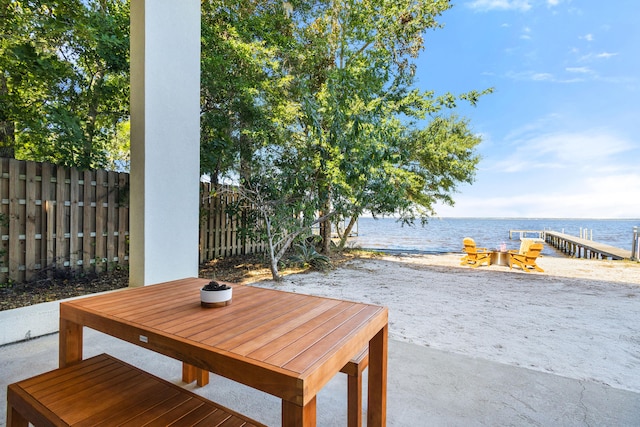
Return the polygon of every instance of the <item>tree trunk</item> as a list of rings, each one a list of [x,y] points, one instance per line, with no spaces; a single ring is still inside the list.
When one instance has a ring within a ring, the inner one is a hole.
[[[341,237],[339,245],[340,250],[344,249],[344,247],[350,234],[358,219],[358,216],[352,216],[348,225],[344,231],[344,233]]]
[[[324,205],[322,212],[319,214],[322,216],[328,216],[324,220],[320,222],[320,235],[322,239],[322,244],[321,253],[325,255],[329,255],[331,246],[331,219],[328,215],[330,214],[330,204],[328,200],[327,200]]]
[[[258,207],[261,211],[264,220],[267,233],[267,241],[269,250],[270,264],[270,270],[274,281],[278,282],[282,280],[282,278],[279,274],[278,268],[278,264],[280,257],[275,253],[274,237],[272,233],[271,225],[271,221],[268,212],[263,205]]]
[[[0,113],[0,157],[5,158],[15,158],[15,124],[10,118],[5,116],[1,111]],[[0,94],[5,95],[9,94],[4,73],[0,73]]]
[[[89,170],[92,166],[92,159],[97,150],[94,146],[94,139],[96,131],[96,124],[99,113],[98,109],[100,100],[100,98],[97,94],[97,88],[103,84],[104,74],[104,70],[100,69],[95,74],[91,80],[89,86],[88,95],[90,99],[89,101],[88,110],[86,121],[85,134],[85,138],[83,150],[83,158],[80,160],[80,164],[74,166],[79,167],[83,170]]]
[[[273,280],[277,282],[281,282],[282,278],[279,274],[278,267],[278,260],[273,256],[271,256],[270,269],[272,276]]]

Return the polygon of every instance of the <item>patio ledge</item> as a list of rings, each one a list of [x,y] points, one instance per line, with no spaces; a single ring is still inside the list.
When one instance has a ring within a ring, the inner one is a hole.
[[[61,302],[72,300],[98,294],[99,293],[87,294],[89,295],[80,296],[22,307],[9,310],[0,311],[0,346],[27,340],[54,333],[59,332],[59,306]],[[103,293],[117,292],[118,290],[101,292]]]

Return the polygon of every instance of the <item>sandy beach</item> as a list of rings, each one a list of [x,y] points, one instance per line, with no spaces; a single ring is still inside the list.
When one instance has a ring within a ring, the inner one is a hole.
[[[573,259],[564,257],[543,257],[537,261],[546,273],[528,273],[494,265],[475,269],[459,266],[460,255],[384,255],[373,259],[355,259],[327,273],[318,272],[285,276],[284,282],[260,281],[251,284],[289,291],[385,305],[390,309],[390,338],[450,352],[549,373],[575,379],[597,382],[625,390],[640,392],[640,266],[639,262]]]

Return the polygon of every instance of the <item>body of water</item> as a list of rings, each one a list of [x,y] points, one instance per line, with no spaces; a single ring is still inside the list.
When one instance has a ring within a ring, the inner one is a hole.
[[[504,242],[508,249],[518,249],[520,245],[519,236],[513,236],[514,240],[509,240],[509,230],[552,230],[580,237],[581,230],[587,230],[587,237],[595,241],[631,251],[634,225],[640,227],[640,219],[628,220],[592,219],[551,219],[477,218],[433,218],[423,227],[419,224],[412,227],[402,225],[392,218],[360,218],[358,222],[358,236],[350,239],[350,245],[370,249],[382,249],[401,252],[436,253],[457,253],[461,252],[463,238],[470,237],[476,241],[477,246],[496,250]],[[562,254],[546,244],[542,254],[559,256]]]

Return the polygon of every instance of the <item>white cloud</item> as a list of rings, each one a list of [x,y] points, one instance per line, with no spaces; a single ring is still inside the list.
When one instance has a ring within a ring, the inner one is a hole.
[[[564,187],[560,181],[554,188],[537,185],[534,179],[521,182],[521,189],[514,188],[512,194],[507,194],[504,190],[494,197],[482,197],[471,191],[466,195],[454,196],[455,206],[438,206],[436,210],[439,216],[446,217],[517,217],[540,218],[637,218],[640,207],[640,202],[629,196],[633,191],[640,192],[640,184],[634,184],[628,189],[622,189],[615,187],[592,186],[590,181],[577,191],[573,189]],[[613,179],[633,179],[640,183],[640,175],[628,176],[621,177],[613,177]],[[604,181],[611,183],[608,179]]]
[[[591,33],[584,35],[585,36],[580,36],[579,38],[590,42],[594,40],[594,38],[593,34],[589,34]]]
[[[535,73],[531,75],[531,79],[535,81],[552,81],[554,80],[554,76],[552,74],[548,73]]]
[[[619,156],[634,149],[633,143],[612,133],[597,129],[575,132],[566,132],[542,133],[542,129],[551,127],[561,119],[551,117],[528,125],[506,137],[506,141],[510,142],[511,148],[503,151],[509,155],[502,156],[494,150],[489,153],[483,153],[483,162],[484,170],[494,173],[520,174],[524,171],[534,172],[540,176],[551,177],[555,180],[566,179],[568,183],[578,177],[594,176],[626,173],[625,166],[620,164]],[[626,167],[628,173],[635,172],[635,168]]]
[[[551,7],[553,7],[559,5],[560,1],[558,0],[547,0],[547,5]]]
[[[606,129],[588,129],[576,131],[542,132],[566,122],[566,118],[555,113],[512,131],[502,144],[495,143],[484,153],[474,185],[461,187],[461,192],[454,195],[455,207],[438,206],[437,211],[440,216],[509,217],[633,218],[637,218],[640,211],[640,198],[634,197],[640,193],[640,173],[634,161],[624,163],[624,159],[637,159],[638,149],[631,140],[621,137]]]
[[[513,80],[520,81],[547,82],[551,83],[566,84],[571,84],[585,81],[584,77],[564,78],[558,78],[553,74],[548,72],[544,72],[526,71],[518,72],[510,71],[505,74],[505,77]]]
[[[529,0],[475,0],[466,4],[467,6],[473,9],[481,11],[498,10],[508,10],[527,11],[531,9],[531,5]]]
[[[629,174],[613,174],[606,176],[583,177],[578,187],[557,179],[552,186],[542,185],[534,179],[528,179],[523,175],[512,184],[506,181],[494,195],[479,194],[474,185],[464,194],[454,195],[455,207],[437,206],[438,216],[486,217],[591,218],[637,218],[640,211],[640,200],[630,195],[640,194],[640,174],[632,173]],[[482,176],[475,184],[482,186]],[[624,182],[624,186],[619,185]]]
[[[603,52],[599,53],[591,53],[584,55],[578,59],[580,60],[578,61],[586,62],[595,60],[600,59],[608,59],[610,58],[618,55],[618,53],[606,52]]]
[[[524,27],[522,31],[522,33],[520,37],[521,39],[530,40],[532,39],[531,34],[531,28],[527,27]]]
[[[514,153],[506,160],[505,164],[535,164],[542,165],[547,164],[552,168],[559,164],[565,167],[581,168],[585,167],[594,173],[599,170],[609,167],[614,156],[633,148],[633,144],[612,134],[596,130],[591,130],[584,132],[563,132],[543,134],[532,133],[514,142],[518,147]]]
[[[602,58],[607,59],[611,57],[616,56],[619,54],[617,53],[602,52],[602,53],[596,55],[597,58]]]
[[[588,74],[592,74],[593,72],[594,71],[587,67],[568,67],[564,69],[566,70],[566,71],[571,73]]]

